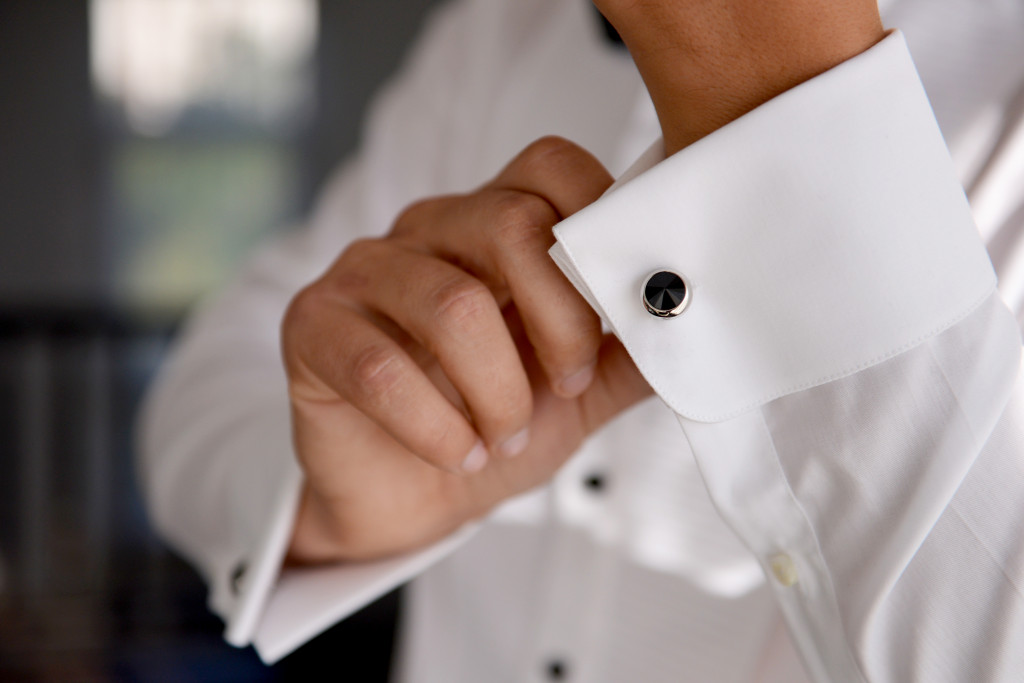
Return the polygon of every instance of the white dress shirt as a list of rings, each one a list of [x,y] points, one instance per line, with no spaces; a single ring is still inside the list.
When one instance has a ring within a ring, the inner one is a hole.
[[[363,605],[414,576],[402,629],[399,681],[413,682],[546,681],[553,666],[576,681],[1019,681],[1024,673],[1024,404],[1017,323],[1024,286],[1020,238],[1024,216],[1024,4],[1007,0],[894,0],[882,4],[887,25],[900,28],[869,51],[778,97],[668,159],[662,159],[656,117],[627,53],[608,46],[585,0],[456,0],[434,16],[401,75],[380,96],[369,117],[362,151],[334,177],[309,225],[260,253],[232,286],[197,314],[151,395],[144,418],[142,471],[155,524],[208,578],[211,607],[227,621],[226,639],[274,661]],[[402,207],[416,198],[478,187],[532,139],[558,133],[587,147],[621,179],[605,197],[558,226],[552,257],[623,342],[658,395],[625,413],[589,440],[548,485],[503,504],[489,519],[426,549],[377,562],[281,571],[302,477],[291,452],[287,397],[278,344],[278,325],[291,294],[318,275],[353,237],[382,234]],[[691,284],[691,306],[678,318],[658,319],[645,312],[639,293],[646,275],[662,268],[682,273]],[[983,239],[1000,275],[1000,295]]]

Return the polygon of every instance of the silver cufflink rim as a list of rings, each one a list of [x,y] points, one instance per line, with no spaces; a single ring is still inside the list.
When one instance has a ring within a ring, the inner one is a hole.
[[[677,271],[667,268],[659,268],[650,272],[643,280],[640,287],[640,298],[647,312],[654,316],[661,318],[670,318],[677,317],[686,310],[690,303],[692,298],[692,288],[687,277]],[[656,308],[647,300],[646,291],[648,284],[652,278],[661,273],[669,273],[677,277],[682,281],[685,288],[685,292],[682,301],[677,305],[671,309],[662,309]]]

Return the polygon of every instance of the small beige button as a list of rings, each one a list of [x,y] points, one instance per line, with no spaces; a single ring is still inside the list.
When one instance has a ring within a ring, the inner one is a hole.
[[[769,558],[769,564],[776,580],[784,587],[790,587],[797,583],[799,579],[796,567],[793,561],[789,555],[784,553],[780,553]]]

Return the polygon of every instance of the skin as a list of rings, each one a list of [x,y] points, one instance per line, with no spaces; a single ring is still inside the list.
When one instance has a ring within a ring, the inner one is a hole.
[[[657,111],[668,154],[672,154],[781,93],[868,49],[885,35],[875,0],[595,0],[594,4],[618,30],[637,65]]]
[[[352,243],[322,277],[302,290],[291,303],[282,324],[283,355],[288,376],[296,451],[306,478],[289,551],[289,563],[312,563],[374,559],[423,546],[486,514],[500,502],[547,481],[593,431],[652,392],[616,339],[602,335],[598,318],[548,257],[553,225],[600,197],[613,179],[590,154],[564,139],[545,138],[529,146],[493,180],[471,194],[426,199],[403,211],[386,237]],[[657,109],[668,153],[672,154],[780,93],[867,49],[884,35],[873,0],[595,0],[628,45]]]

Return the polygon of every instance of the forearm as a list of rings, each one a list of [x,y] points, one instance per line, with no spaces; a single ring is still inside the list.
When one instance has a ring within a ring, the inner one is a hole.
[[[657,111],[664,135],[667,154],[672,154],[786,90],[821,73],[863,51],[880,40],[884,33],[875,0],[702,0],[682,2],[667,0],[595,0],[595,4],[619,31],[641,73]]]

